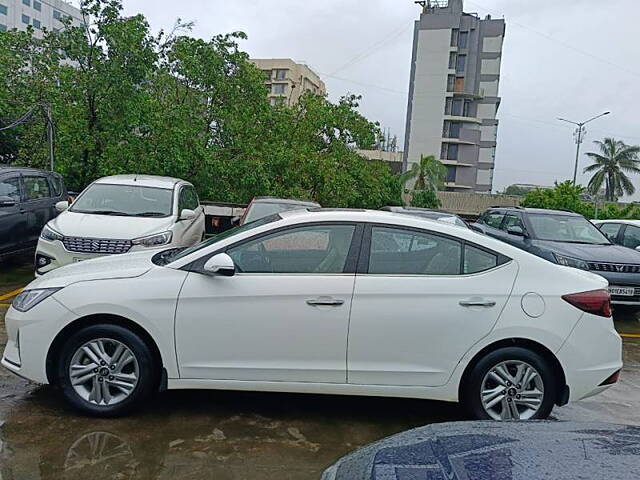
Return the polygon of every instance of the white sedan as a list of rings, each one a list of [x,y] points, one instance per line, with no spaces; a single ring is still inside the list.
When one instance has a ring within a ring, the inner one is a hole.
[[[484,419],[537,419],[547,417],[554,406],[599,393],[617,381],[621,366],[621,340],[612,323],[606,279],[587,272],[556,265],[509,245],[461,227],[411,216],[377,211],[320,210],[284,212],[242,226],[193,247],[105,257],[59,268],[31,283],[14,301],[6,316],[8,341],[1,363],[10,371],[39,383],[59,385],[67,401],[84,412],[102,416],[117,416],[145,403],[152,393],[166,389],[223,389],[410,397],[462,402],[472,417]]]

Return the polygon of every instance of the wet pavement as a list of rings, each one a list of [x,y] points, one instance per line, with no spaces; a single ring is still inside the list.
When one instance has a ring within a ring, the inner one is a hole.
[[[97,419],[80,416],[69,408],[55,389],[32,384],[0,369],[0,479],[141,479],[145,478],[252,479],[318,479],[323,469],[354,449],[406,429],[438,422],[465,420],[457,404],[406,399],[240,392],[192,391],[176,391],[166,392],[152,399],[148,407],[130,417],[118,419]],[[559,420],[593,421],[640,425],[640,338],[624,338],[625,367],[619,383],[601,395],[554,410],[553,418]],[[30,267],[17,266],[7,269],[0,265],[0,296],[26,283],[31,275]],[[633,316],[616,314],[616,325],[620,332],[640,335],[640,322]],[[0,352],[6,341],[4,322],[0,320]],[[7,306],[0,305],[0,319],[4,318]]]

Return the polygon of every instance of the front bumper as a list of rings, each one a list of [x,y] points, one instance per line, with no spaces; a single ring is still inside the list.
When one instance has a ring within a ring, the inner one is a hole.
[[[557,354],[558,359],[563,367],[570,394],[569,401],[576,401],[599,393],[609,388],[612,384],[603,384],[613,374],[622,368],[622,340],[614,327],[612,319],[585,313],[581,318]]]

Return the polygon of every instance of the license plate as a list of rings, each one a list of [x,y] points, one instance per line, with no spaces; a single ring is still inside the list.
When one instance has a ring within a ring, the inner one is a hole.
[[[612,286],[608,288],[611,295],[626,296],[634,296],[635,290],[635,288],[631,287],[620,287]]]

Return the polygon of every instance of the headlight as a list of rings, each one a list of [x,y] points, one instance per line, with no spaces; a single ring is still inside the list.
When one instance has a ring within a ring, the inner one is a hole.
[[[40,237],[44,239],[49,241],[53,241],[57,240],[62,241],[64,237],[64,236],[52,229],[45,225],[41,232]]]
[[[589,270],[589,266],[585,261],[578,259],[561,255],[554,253],[554,257],[555,257],[558,264],[571,267],[585,270]]]
[[[56,292],[62,288],[50,288],[26,290],[17,295],[13,300],[12,307],[18,311],[25,312],[29,310]]]
[[[132,245],[140,245],[144,247],[152,247],[164,245],[170,243],[172,239],[172,231],[168,231],[158,234],[156,234],[145,237],[142,237],[132,240]]]

